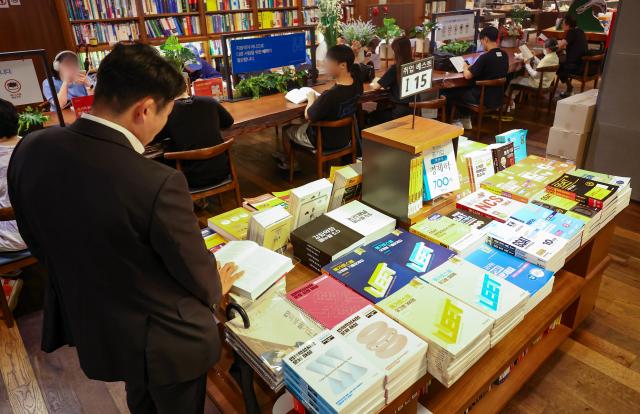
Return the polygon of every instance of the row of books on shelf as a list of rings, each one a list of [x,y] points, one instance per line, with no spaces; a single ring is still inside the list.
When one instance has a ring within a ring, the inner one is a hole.
[[[206,0],[206,11],[222,11],[239,10],[243,10],[252,9],[250,0]]]
[[[211,56],[218,56],[223,55],[223,52],[222,43],[220,39],[213,39],[209,41],[210,53]]]
[[[296,7],[297,5],[297,0],[257,0],[258,2],[258,8],[271,8],[292,7]]]
[[[302,0],[302,6],[305,7],[314,7],[318,6],[318,0]]]
[[[219,14],[207,16],[207,29],[209,33],[219,33],[240,31],[247,30],[253,30],[254,28],[253,17],[251,13],[235,13],[231,14]]]
[[[199,20],[198,16],[183,16],[181,17],[170,17],[145,20],[145,26],[149,37],[154,38],[165,37],[173,35],[179,36],[198,35],[201,33]]]
[[[137,16],[136,0],[66,0],[66,4],[69,17],[72,20],[108,19],[133,17]]]
[[[146,14],[171,13],[179,13],[194,12],[198,10],[198,0],[143,0],[143,9]]]
[[[435,13],[441,13],[446,12],[447,4],[446,0],[435,0],[433,1],[429,1],[425,2],[425,16],[430,16]]]
[[[74,37],[77,45],[85,44],[89,44],[91,39],[96,39],[98,43],[116,43],[122,41],[138,40],[140,35],[138,23],[120,23],[116,24],[104,23],[87,23],[85,24],[75,24],[71,26],[73,31]]]
[[[82,64],[88,57],[89,63],[91,68],[97,69],[101,61],[105,58],[109,51],[91,51],[87,53],[83,52],[78,53],[79,60]]]
[[[258,25],[259,29],[263,29],[278,28],[290,26],[295,26],[299,25],[298,10],[287,10],[283,11],[258,11]]]
[[[307,25],[311,25],[318,24],[320,21],[320,13],[319,9],[306,9],[308,10],[303,10],[303,16],[304,24]]]

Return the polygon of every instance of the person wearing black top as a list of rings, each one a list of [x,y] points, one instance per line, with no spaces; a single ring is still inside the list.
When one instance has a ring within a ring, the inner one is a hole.
[[[566,84],[566,90],[561,96],[570,96],[573,88],[569,79],[569,74],[579,74],[583,69],[582,57],[587,54],[588,48],[588,44],[585,33],[582,29],[578,28],[575,16],[571,15],[566,15],[563,21],[563,28],[565,32],[565,39],[558,41],[558,48],[565,51],[565,55],[560,57],[560,66],[557,73],[560,81]]]
[[[465,61],[463,74],[466,80],[493,80],[507,77],[509,68],[509,59],[507,53],[501,50],[497,45],[498,29],[492,26],[484,28],[480,33],[479,36],[483,48],[486,52],[479,56],[471,66]],[[480,99],[481,88],[475,85],[471,87],[448,89],[443,90],[441,93],[447,97],[447,103],[449,111],[455,103],[460,102],[474,104],[478,104]],[[498,108],[502,103],[504,90],[500,87],[485,87],[484,105],[490,109]],[[468,116],[462,119],[465,129],[471,129],[471,123]]]
[[[169,138],[168,151],[186,151],[200,149],[215,146],[223,142],[221,130],[231,127],[235,120],[224,107],[215,99],[209,97],[189,96],[185,93],[175,101],[173,109],[164,128],[155,139],[155,141]],[[190,188],[200,188],[214,185],[226,179],[230,174],[227,154],[222,154],[208,160],[196,161],[182,161],[183,172],[186,177]]]
[[[390,109],[380,107],[370,114],[370,123],[374,125],[382,123],[408,115],[412,113],[409,107],[409,103],[413,99],[412,97],[400,99],[400,90],[398,68],[405,64],[413,61],[412,56],[411,44],[409,39],[404,36],[393,41],[391,45],[395,58],[395,64],[388,68],[382,77],[372,82],[370,86],[374,90],[384,88],[390,91],[391,95],[390,99],[392,104]]]
[[[356,112],[358,100],[363,92],[363,81],[369,81],[368,76],[359,65],[354,64],[354,54],[351,48],[345,45],[336,45],[328,50],[325,59],[325,67],[329,76],[335,78],[335,85],[318,96],[313,92],[309,92],[307,96],[307,105],[305,109],[305,123],[288,125],[283,128],[283,147],[287,153],[289,141],[310,148],[316,148],[316,133],[315,128],[308,128],[311,123],[321,121],[334,121],[352,115]],[[330,151],[344,148],[350,144],[351,138],[351,126],[340,128],[333,128],[322,131],[323,143],[323,150]],[[289,169],[286,158],[283,153],[274,153],[274,158],[279,159],[279,169]]]

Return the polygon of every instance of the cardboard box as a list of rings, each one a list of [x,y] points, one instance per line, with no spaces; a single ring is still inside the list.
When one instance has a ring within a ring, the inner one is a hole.
[[[558,101],[555,114],[554,124],[553,126],[560,129],[582,133],[591,131],[596,103],[598,90],[594,89],[578,94],[574,95]]]
[[[546,153],[552,155],[574,161],[579,167],[582,162],[583,156],[585,149],[586,143],[589,133],[587,132],[578,132],[561,129],[554,126],[550,130]]]

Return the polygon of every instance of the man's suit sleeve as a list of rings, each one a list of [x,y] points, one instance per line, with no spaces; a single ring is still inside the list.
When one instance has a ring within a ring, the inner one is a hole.
[[[162,259],[169,272],[176,280],[182,286],[205,304],[211,308],[219,303],[221,298],[221,284],[214,257],[207,251],[193,211],[193,204],[189,194],[186,180],[181,173],[175,172],[169,176],[157,194],[152,214],[150,229],[150,238],[152,246]]]

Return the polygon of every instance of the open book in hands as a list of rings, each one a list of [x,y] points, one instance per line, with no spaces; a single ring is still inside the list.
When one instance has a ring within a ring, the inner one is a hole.
[[[307,101],[307,94],[310,92],[315,92],[316,96],[320,96],[320,93],[316,92],[316,91],[309,87],[303,87],[298,89],[294,89],[288,92],[285,96],[286,99],[295,104],[299,104]]]
[[[527,62],[534,57],[533,53],[531,51],[528,47],[527,45],[523,45],[519,46],[520,53],[521,51],[523,61]]]

